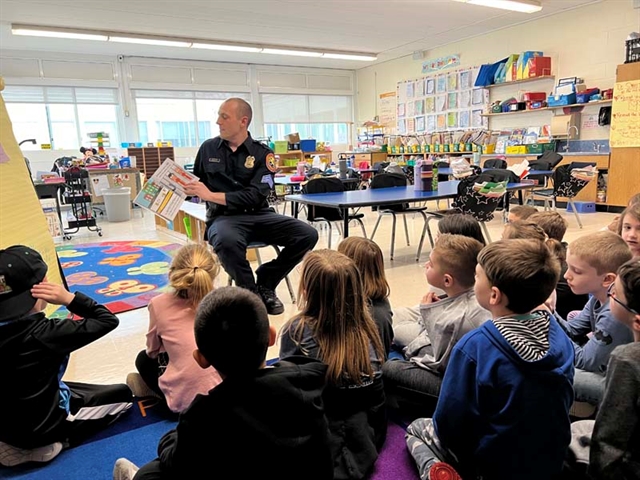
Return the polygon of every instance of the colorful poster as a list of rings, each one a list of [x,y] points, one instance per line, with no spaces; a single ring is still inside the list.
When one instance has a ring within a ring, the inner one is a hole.
[[[426,126],[426,130],[431,133],[436,131],[436,116],[434,115],[429,115],[428,117],[427,115]]]
[[[613,148],[627,147],[640,147],[640,80],[635,80],[626,82],[619,82],[614,85],[614,92],[610,132],[610,143]]]
[[[458,98],[459,102],[458,104],[459,108],[469,108],[471,105],[471,90],[464,90],[459,93],[459,94]]]
[[[447,128],[454,129],[454,128],[458,128],[458,112],[449,112],[447,115]]]
[[[416,132],[424,132],[425,128],[425,117],[423,116],[418,116],[420,117],[416,117],[416,124],[415,122],[416,128]]]
[[[423,97],[425,94],[425,84],[424,80],[416,80],[414,90],[415,88],[415,97]]]
[[[408,82],[406,85],[406,97],[409,98],[413,98],[415,93],[414,84],[413,82]]]
[[[472,110],[471,115],[471,126],[474,128],[481,128],[483,125],[483,119],[482,115],[483,111],[482,109],[477,109],[479,110]]]
[[[447,90],[447,79],[446,75],[439,75],[437,78],[436,83],[436,93],[445,93]]]
[[[414,111],[416,116],[421,115],[423,115],[425,110],[425,103],[422,99],[415,102],[415,106]]]
[[[465,70],[460,72],[459,88],[462,90],[470,89],[472,88],[472,84],[471,82],[472,78],[472,74],[471,70]]]
[[[470,115],[470,111],[468,110],[464,110],[459,112],[459,126],[461,129],[466,128],[470,128],[471,126]]]
[[[398,107],[398,117],[404,117],[405,115],[405,104],[403,103],[399,103],[397,107]]]
[[[425,112],[428,113],[435,113],[435,97],[429,97],[425,98]]]
[[[428,60],[423,62],[422,67],[422,73],[428,73],[454,67],[460,65],[460,54],[455,54]]]
[[[452,73],[447,74],[447,90],[450,91],[454,91],[458,89],[458,75],[457,71]]]
[[[400,134],[405,134],[407,133],[406,124],[406,120],[404,119],[400,119],[398,122],[398,129]]]
[[[438,112],[442,112],[446,110],[447,108],[447,96],[445,95],[438,95],[436,98],[436,111]]]
[[[458,107],[458,95],[456,92],[452,92],[448,94],[447,109],[450,110],[457,109]]]
[[[378,104],[378,121],[380,125],[389,128],[395,128],[396,122],[396,92],[388,92],[379,95]]]
[[[426,80],[426,95],[433,95],[435,92],[435,79],[433,78],[429,78],[427,79]]]
[[[438,114],[437,117],[437,129],[438,131],[443,130],[445,130],[447,125],[447,118],[446,114]]]
[[[485,91],[487,90],[481,89],[474,89],[472,92],[472,104],[475,105],[480,105],[487,102],[484,101],[485,97]]]
[[[415,119],[413,118],[408,118],[406,121],[406,130],[408,133],[411,132],[415,132]]]

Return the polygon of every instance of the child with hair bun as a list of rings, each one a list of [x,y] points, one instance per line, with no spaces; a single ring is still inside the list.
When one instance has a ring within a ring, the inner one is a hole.
[[[196,348],[194,333],[194,321],[197,307],[202,299],[214,288],[214,281],[219,271],[219,264],[215,256],[204,244],[189,244],[180,249],[173,260],[169,272],[169,282],[174,291],[162,294],[152,299],[149,304],[149,326],[146,350],[141,351],[136,358],[136,368],[139,373],[130,373],[127,377],[127,383],[136,397],[158,396],[165,399],[169,408],[176,413],[184,411],[190,404],[197,394],[205,394],[222,381],[218,373],[214,368],[204,370],[200,368],[193,358],[193,352]]]

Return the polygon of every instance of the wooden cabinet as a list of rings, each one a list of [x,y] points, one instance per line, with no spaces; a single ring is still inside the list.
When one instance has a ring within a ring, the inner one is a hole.
[[[167,157],[175,161],[176,160],[173,147],[145,147],[143,148],[127,148],[129,158],[130,157],[135,157],[135,167],[145,174],[146,179],[149,179]]]
[[[308,152],[297,150],[292,150],[285,153],[279,153],[275,154],[277,158],[277,165],[280,170],[294,170],[299,162],[305,161],[310,162],[313,156],[320,156],[322,161],[322,162],[329,163],[331,162],[333,151],[322,151]]]
[[[358,152],[343,152],[339,155],[344,155],[354,157],[354,163],[357,168],[361,162],[368,162],[370,167],[376,163],[383,162],[387,161],[387,152],[364,152],[366,153]]]

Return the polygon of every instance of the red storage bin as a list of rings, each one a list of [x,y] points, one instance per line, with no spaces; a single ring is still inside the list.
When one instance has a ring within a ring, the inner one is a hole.
[[[530,78],[551,75],[551,57],[537,56],[539,57],[534,57],[529,60],[530,66],[528,72]]]

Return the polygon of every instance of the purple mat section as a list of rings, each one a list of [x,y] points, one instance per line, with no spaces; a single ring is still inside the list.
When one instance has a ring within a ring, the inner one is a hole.
[[[389,421],[386,440],[378,458],[372,474],[369,480],[420,480],[414,461],[407,449],[405,439],[405,430],[396,423]]]

